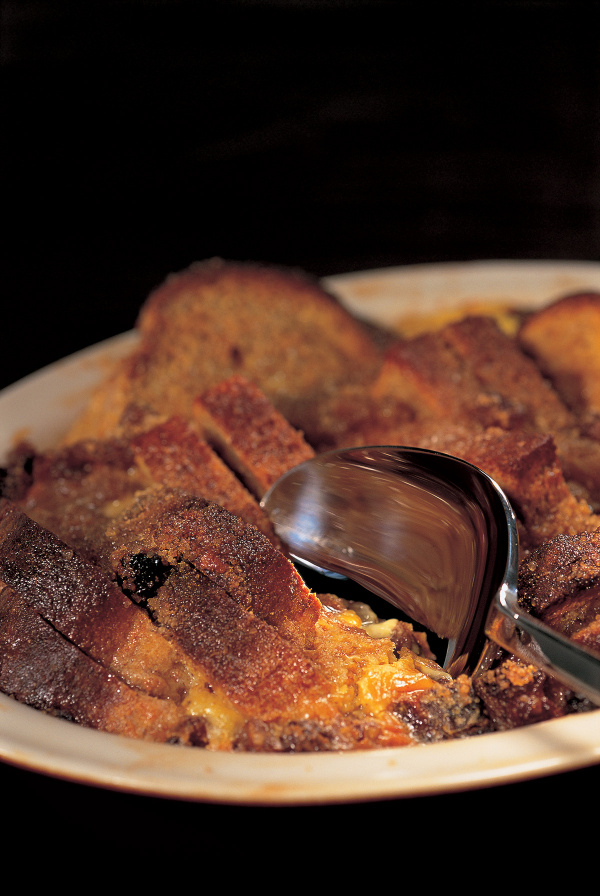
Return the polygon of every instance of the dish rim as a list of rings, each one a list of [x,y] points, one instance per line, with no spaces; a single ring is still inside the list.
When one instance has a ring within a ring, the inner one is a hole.
[[[190,801],[260,805],[291,805],[348,802],[438,794],[530,779],[600,763],[600,712],[596,711],[538,723],[530,727],[448,742],[361,752],[300,754],[230,754],[133,740],[80,726],[45,714],[0,693],[0,760],[20,768],[92,786]],[[509,283],[517,306],[528,297],[530,308],[543,304],[547,285],[554,283],[563,293],[580,288],[600,289],[600,262],[524,262],[494,261],[414,265],[361,271],[324,278],[323,282],[351,311],[381,322],[381,308],[389,306],[391,291],[401,290],[403,309],[432,284],[447,296],[447,306],[459,306],[466,297],[477,294],[481,300],[487,276],[488,291],[499,282]],[[0,391],[0,419],[9,420],[4,433],[0,432],[0,457],[8,448],[15,432],[31,436],[42,449],[57,439],[69,418],[79,412],[90,390],[111,363],[129,351],[137,336],[131,330],[74,353],[29,375]]]

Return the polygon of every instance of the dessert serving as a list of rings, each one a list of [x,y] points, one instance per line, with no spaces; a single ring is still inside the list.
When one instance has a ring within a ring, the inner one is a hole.
[[[371,444],[428,447],[464,458],[489,473],[507,493],[518,518],[521,553],[520,598],[531,612],[589,649],[600,652],[600,443],[595,395],[598,377],[593,346],[579,352],[578,332],[592,342],[600,295],[549,296],[547,308],[522,315],[510,333],[492,316],[473,314],[414,335],[372,327],[353,316],[318,283],[301,272],[211,259],[170,277],[151,294],[139,313],[136,344],[111,369],[59,444],[44,449],[18,438],[4,468],[0,511],[0,689],[25,704],[83,725],[137,739],[231,752],[347,751],[467,738],[595,709],[589,701],[539,670],[499,651],[493,663],[478,676],[451,678],[440,666],[428,634],[368,598],[313,587],[286,555],[260,505],[260,498],[281,474],[314,453],[332,448]]]

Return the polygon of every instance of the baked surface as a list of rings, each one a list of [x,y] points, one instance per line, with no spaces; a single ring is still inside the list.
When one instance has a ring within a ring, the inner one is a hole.
[[[307,275],[278,268],[211,260],[172,276],[150,296],[138,315],[139,344],[109,375],[62,444],[42,454],[26,443],[17,446],[4,474],[0,507],[0,688],[18,699],[85,725],[131,736],[215,749],[276,751],[364,749],[470,736],[588,709],[592,706],[544,673],[500,652],[494,665],[475,680],[450,678],[438,665],[425,636],[406,621],[378,617],[372,609],[337,595],[314,593],[288,559],[260,505],[260,497],[279,475],[318,451],[361,444],[413,445],[455,454],[486,470],[505,490],[517,513],[521,547],[520,594],[528,609],[593,650],[600,651],[600,441],[592,398],[596,370],[573,351],[574,331],[547,323],[576,310],[578,328],[596,327],[596,298],[560,301],[525,319],[520,333],[507,335],[492,318],[476,315],[409,338],[393,332],[378,340]],[[582,378],[590,382],[579,402],[560,386]]]

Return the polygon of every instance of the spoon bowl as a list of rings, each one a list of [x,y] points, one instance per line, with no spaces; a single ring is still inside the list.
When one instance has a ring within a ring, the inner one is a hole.
[[[398,446],[368,446],[325,452],[298,465],[282,476],[260,501],[292,559],[328,574],[347,577],[368,589],[447,642],[444,668],[454,676],[463,673],[475,675],[488,668],[501,647],[557,677],[574,690],[600,705],[600,656],[572,642],[524,611],[517,601],[518,539],[515,515],[506,495],[491,477],[466,461],[434,451]]]

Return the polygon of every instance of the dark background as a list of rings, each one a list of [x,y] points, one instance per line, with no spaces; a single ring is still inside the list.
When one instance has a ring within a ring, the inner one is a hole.
[[[295,265],[319,275],[381,266],[482,258],[600,260],[600,42],[596,3],[267,2],[4,0],[0,4],[0,197],[2,214],[0,387],[70,352],[132,327],[140,303],[168,272],[213,255]],[[401,880],[433,839],[460,859],[516,845],[514,823],[531,852],[548,825],[548,807],[569,804],[576,817],[600,783],[598,768],[463,794],[360,806],[271,810],[202,806],[93,790],[0,766],[5,820],[30,806],[55,819],[45,836],[103,844],[123,830],[145,848],[158,842],[167,856],[196,847],[198,857],[231,852],[251,863],[257,881],[261,866],[280,843],[310,876],[321,849],[335,866],[382,853],[392,864],[385,886]]]
[[[2,217],[5,228],[0,274],[4,333],[0,385],[58,357],[130,327],[145,296],[169,272],[211,255],[297,265],[319,275],[396,264],[479,258],[599,259],[600,255],[600,46],[596,3],[331,2],[144,0],[2,0],[0,27],[1,128],[0,159]]]

